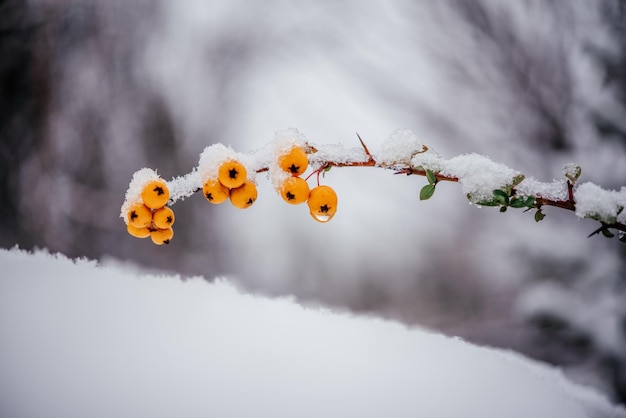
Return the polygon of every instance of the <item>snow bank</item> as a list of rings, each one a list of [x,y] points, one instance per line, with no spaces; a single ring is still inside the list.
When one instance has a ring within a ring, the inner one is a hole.
[[[205,417],[210,416],[325,417],[495,417],[626,417],[626,410],[615,407],[596,393],[568,382],[558,371],[508,352],[472,346],[466,342],[376,319],[355,317],[316,309],[307,309],[287,299],[269,299],[243,294],[223,279],[210,283],[198,277],[186,280],[171,276],[139,274],[121,266],[100,266],[88,260],[73,261],[61,256],[0,249],[0,416],[119,417]]]

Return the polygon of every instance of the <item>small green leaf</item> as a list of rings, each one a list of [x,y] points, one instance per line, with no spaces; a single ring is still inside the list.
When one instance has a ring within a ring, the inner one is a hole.
[[[509,195],[503,191],[498,189],[493,191],[493,193],[497,201],[501,204],[505,206],[509,206]]]
[[[433,171],[429,169],[427,169],[426,172],[426,176],[429,183],[429,184],[433,185],[437,183],[437,179]]]
[[[521,174],[519,174],[513,178],[513,184],[512,182],[513,187],[517,186],[518,185],[525,179],[525,175]]]
[[[501,206],[499,210],[502,213],[506,212],[507,208],[506,206]]]
[[[606,229],[602,229],[601,232],[605,237],[609,238],[613,238],[615,236],[610,230],[605,228]]]
[[[619,237],[619,241],[625,243],[626,243],[626,233],[620,233]]]
[[[500,206],[500,202],[495,199],[491,200],[484,200],[476,203],[476,205],[481,206],[487,206],[489,207]]]
[[[420,192],[420,200],[426,200],[430,199],[433,195],[435,191],[435,185],[433,184],[428,184],[423,187]]]
[[[545,218],[545,214],[540,210],[538,210],[535,214],[535,221],[538,222],[539,222]]]
[[[528,196],[524,197],[515,197],[510,200],[510,206],[514,208],[532,207],[533,206],[535,202],[535,198],[532,196]]]

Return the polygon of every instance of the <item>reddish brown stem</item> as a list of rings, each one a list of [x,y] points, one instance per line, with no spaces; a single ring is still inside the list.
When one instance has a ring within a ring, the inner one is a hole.
[[[554,200],[540,196],[535,198],[535,207],[540,208],[543,206],[550,206],[571,211],[575,211],[576,207],[573,190],[573,184],[568,180],[567,184],[568,190],[568,200]],[[324,170],[330,167],[380,167],[369,152],[360,137],[359,138],[368,158],[366,161],[350,162],[333,162],[331,161],[323,162],[318,169],[311,173],[308,178],[317,172],[319,184],[319,174]],[[391,168],[396,174],[417,175],[426,177],[426,170],[422,169],[407,167],[405,168]],[[591,235],[597,234],[603,230],[611,229],[626,232],[626,225],[618,222],[614,223],[602,223],[602,226],[595,231]],[[444,175],[440,173],[434,173],[437,181],[459,182],[458,177]],[[257,170],[258,173],[268,171],[267,167]],[[511,193],[515,195],[515,187]]]

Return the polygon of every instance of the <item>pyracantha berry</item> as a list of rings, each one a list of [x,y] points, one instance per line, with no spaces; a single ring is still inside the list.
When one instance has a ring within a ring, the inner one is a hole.
[[[139,228],[129,223],[127,226],[127,232],[132,236],[139,238],[147,238],[151,234],[150,230],[146,227],[143,227]]]
[[[300,204],[306,202],[309,196],[310,190],[307,182],[303,179],[299,177],[288,177],[282,184],[280,188],[280,195],[287,203],[295,205]]]
[[[256,200],[258,195],[257,189],[255,184],[251,182],[247,181],[241,186],[236,188],[231,189],[230,194],[230,198],[232,205],[238,208],[243,209],[250,207]]]
[[[214,204],[218,204],[222,203],[228,199],[230,191],[229,189],[217,180],[213,179],[209,179],[204,183],[203,188],[203,192],[204,196],[209,202]]]
[[[168,201],[170,196],[169,191],[167,185],[165,181],[161,179],[157,179],[149,182],[145,185],[142,191],[141,196],[144,204],[152,209],[158,209],[166,205]]]
[[[174,235],[174,232],[172,228],[165,229],[158,229],[151,231],[150,236],[151,240],[158,245],[169,244]]]
[[[338,200],[335,192],[331,187],[323,185],[324,186],[318,186],[312,189],[309,196],[308,203],[311,216],[319,222],[329,222],[335,214],[337,209],[337,204]]]
[[[278,160],[278,164],[281,168],[283,170],[290,173],[294,176],[298,176],[305,172],[308,167],[308,157],[304,150],[297,146],[293,146],[289,152],[280,156]]]
[[[230,160],[221,164],[218,170],[218,178],[219,182],[228,188],[233,189],[242,186],[246,180],[247,174],[246,168],[239,161]]]
[[[152,211],[142,203],[137,203],[132,205],[128,211],[127,217],[128,225],[132,225],[136,228],[141,228],[150,226],[152,219]]]
[[[174,211],[169,207],[165,206],[159,209],[158,209],[153,213],[152,217],[152,221],[155,226],[160,229],[165,229],[170,228],[174,224],[175,218]]]

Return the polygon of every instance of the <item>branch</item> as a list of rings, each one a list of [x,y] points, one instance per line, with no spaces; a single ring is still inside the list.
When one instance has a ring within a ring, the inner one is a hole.
[[[227,162],[237,161],[249,168],[246,181],[254,186],[254,195],[243,208],[251,205],[256,198],[255,174],[266,173],[278,191],[285,187],[287,178],[300,177],[301,172],[288,171],[285,166],[281,171],[279,162],[290,150],[298,148],[303,156],[297,165],[310,166],[311,172],[299,185],[306,188],[306,195],[297,202],[307,201],[309,187],[302,184],[315,174],[320,185],[320,175],[334,167],[371,167],[388,169],[398,174],[424,176],[428,183],[421,189],[420,200],[431,199],[439,182],[450,182],[459,183],[470,202],[477,205],[499,207],[500,212],[506,212],[509,208],[535,210],[535,221],[544,220],[543,206],[550,206],[574,212],[578,217],[595,219],[602,225],[588,236],[601,234],[607,237],[613,237],[612,229],[618,231],[620,241],[626,242],[626,217],[623,211],[626,204],[626,186],[619,191],[605,190],[590,182],[575,186],[581,172],[580,167],[569,163],[564,169],[564,179],[545,183],[527,177],[521,173],[478,154],[468,154],[445,159],[425,145],[410,131],[398,131],[385,142],[377,154],[372,154],[357,132],[361,148],[348,149],[340,145],[326,145],[314,146],[308,143],[298,131],[292,129],[277,132],[274,141],[256,153],[242,154],[220,144],[207,147],[201,155],[199,165],[192,172],[167,182],[170,193],[169,206],[201,190],[209,179],[218,179],[219,167]],[[147,183],[159,178],[155,171],[143,169],[136,172],[127,192],[120,216],[128,223],[128,210],[135,204],[141,201],[141,192]],[[224,193],[226,198],[236,189],[229,186]],[[296,190],[288,192],[293,196]]]

